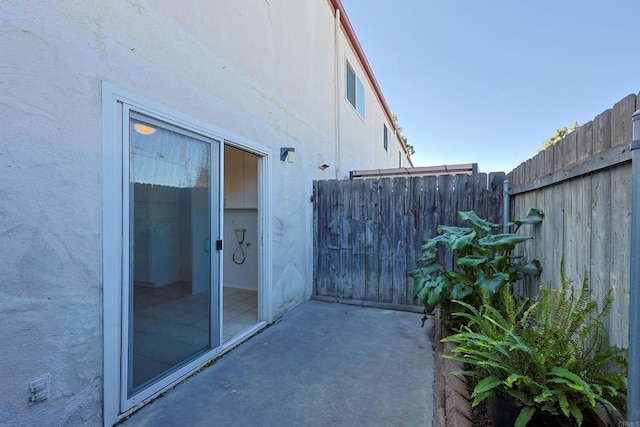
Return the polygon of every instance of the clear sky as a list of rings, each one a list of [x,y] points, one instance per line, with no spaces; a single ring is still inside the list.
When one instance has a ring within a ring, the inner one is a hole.
[[[538,147],[560,127],[570,125],[574,120],[583,125],[627,95],[640,92],[640,0],[485,0],[341,0],[392,112],[396,113],[404,134],[417,151],[412,160],[416,166],[478,162],[481,172],[508,171],[536,154]]]

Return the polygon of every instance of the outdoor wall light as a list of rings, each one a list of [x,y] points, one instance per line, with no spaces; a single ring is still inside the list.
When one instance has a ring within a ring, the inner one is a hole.
[[[324,163],[320,165],[319,168],[320,170],[324,170],[330,167],[328,164]]]
[[[285,160],[289,163],[293,163],[295,158],[295,148],[291,147],[282,147],[280,150],[280,159],[281,161],[285,161]]]

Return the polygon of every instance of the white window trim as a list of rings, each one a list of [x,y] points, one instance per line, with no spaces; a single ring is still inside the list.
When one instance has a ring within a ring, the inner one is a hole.
[[[366,104],[365,106],[366,99],[365,88],[364,84],[358,75],[354,67],[352,66],[350,61],[345,56],[345,88],[344,95],[347,102],[356,113],[362,120],[365,120],[366,114]],[[354,82],[355,86],[355,104],[354,106],[348,98],[348,80],[347,76],[350,68],[353,72],[355,80]],[[362,86],[362,100],[358,95],[358,85]],[[358,108],[360,104],[362,107],[362,115]]]
[[[120,374],[121,366],[122,296],[121,286],[122,263],[123,155],[123,112],[126,105],[146,114],[175,123],[208,137],[221,141],[220,150],[223,154],[224,144],[232,145],[260,156],[258,164],[260,241],[261,247],[258,271],[260,295],[258,311],[262,323],[238,337],[209,352],[176,372],[176,380],[154,391],[152,395],[136,405],[142,405],[174,385],[217,355],[228,350],[266,324],[273,321],[271,297],[272,281],[272,253],[271,242],[272,230],[271,211],[271,162],[272,150],[266,146],[193,118],[163,105],[134,94],[107,82],[102,83],[102,106],[103,116],[102,143],[103,147],[102,180],[103,202],[102,216],[103,260],[103,368],[104,402],[103,422],[106,427],[112,425],[135,409],[122,413],[121,408]],[[224,188],[222,167],[220,173],[220,187]],[[223,214],[219,221],[222,228]]]

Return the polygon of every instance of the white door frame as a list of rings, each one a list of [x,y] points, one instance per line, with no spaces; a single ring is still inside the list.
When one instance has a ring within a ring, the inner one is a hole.
[[[271,206],[270,198],[271,174],[270,159],[272,154],[269,148],[171,109],[161,104],[136,95],[104,81],[102,86],[103,128],[103,175],[103,319],[104,349],[103,359],[104,403],[104,426],[110,426],[129,413],[166,390],[222,352],[230,348],[238,339],[233,340],[211,350],[130,399],[121,392],[123,307],[122,287],[123,269],[129,266],[123,266],[123,205],[126,195],[123,189],[123,163],[130,161],[123,154],[129,109],[175,124],[219,142],[220,165],[219,174],[220,195],[219,206],[219,228],[223,231],[223,219],[224,157],[223,152],[225,144],[232,145],[260,156],[258,164],[259,248],[258,288],[259,292],[259,326],[272,321],[271,292]],[[218,253],[219,261],[219,300],[222,304],[222,251]],[[219,312],[219,324],[222,329],[222,306]],[[257,327],[238,338],[246,338]]]

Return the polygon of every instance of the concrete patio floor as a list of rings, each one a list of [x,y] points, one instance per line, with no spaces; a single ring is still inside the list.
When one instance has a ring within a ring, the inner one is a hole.
[[[431,426],[433,418],[433,324],[430,320],[424,328],[420,327],[421,314],[314,301],[307,301],[285,315],[282,320],[227,354],[210,367],[186,381],[134,414],[121,425],[126,426],[342,426]]]

